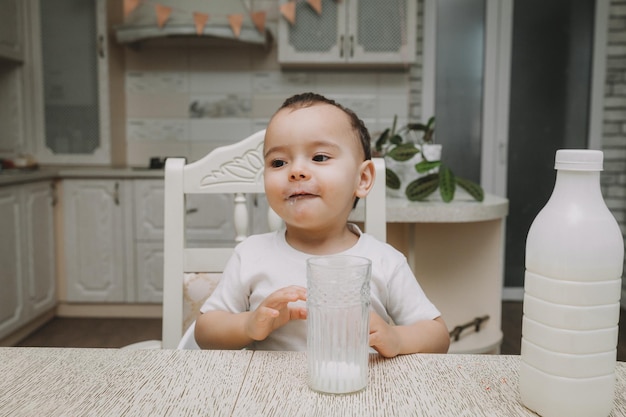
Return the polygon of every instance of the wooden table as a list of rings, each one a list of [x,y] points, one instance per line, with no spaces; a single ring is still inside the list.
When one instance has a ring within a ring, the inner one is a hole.
[[[0,416],[56,416],[101,415],[122,416],[342,416],[536,416],[520,403],[518,389],[519,356],[489,355],[410,355],[389,359],[371,356],[368,387],[359,393],[347,395],[326,395],[311,391],[306,385],[306,354],[301,352],[203,351],[87,349],[28,348],[0,348]],[[611,416],[626,416],[626,362],[618,362],[615,405]]]

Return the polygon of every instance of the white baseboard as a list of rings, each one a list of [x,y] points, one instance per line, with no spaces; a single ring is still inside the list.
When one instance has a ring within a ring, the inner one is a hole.
[[[505,301],[517,301],[522,302],[523,300],[524,292],[524,288],[522,287],[504,287],[502,293],[502,300]]]
[[[0,340],[0,347],[9,347],[14,346],[29,335],[45,324],[49,321],[53,319],[55,315],[54,309],[51,309],[32,320],[28,323]]]
[[[158,304],[97,304],[93,303],[87,304],[81,304],[59,303],[55,314],[60,317],[74,317],[97,318],[162,318],[162,305]]]

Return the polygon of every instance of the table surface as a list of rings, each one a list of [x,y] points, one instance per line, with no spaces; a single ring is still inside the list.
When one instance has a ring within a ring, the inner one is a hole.
[[[519,356],[495,355],[452,355],[416,354],[387,359],[372,354],[370,359],[368,388],[360,392],[347,395],[327,395],[311,391],[306,384],[306,354],[302,352],[144,350],[36,348],[0,348],[0,416],[74,416],[78,415],[153,416],[351,416],[537,416],[520,403],[518,388]],[[615,403],[611,416],[626,416],[626,362],[618,362]]]

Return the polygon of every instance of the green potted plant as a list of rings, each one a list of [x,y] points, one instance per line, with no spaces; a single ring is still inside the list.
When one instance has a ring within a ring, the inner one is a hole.
[[[477,201],[484,201],[484,191],[481,186],[469,180],[454,175],[451,169],[441,162],[441,145],[434,143],[435,117],[431,117],[426,123],[408,123],[396,131],[397,115],[391,127],[384,130],[375,142],[374,150],[376,154],[385,158],[386,164],[386,183],[389,195],[397,197],[405,197],[411,201],[421,201],[426,199],[438,189],[444,202],[453,201],[457,185],[463,189]]]

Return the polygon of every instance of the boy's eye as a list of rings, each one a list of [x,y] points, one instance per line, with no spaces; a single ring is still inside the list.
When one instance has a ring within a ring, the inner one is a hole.
[[[276,168],[277,168],[281,167],[285,165],[285,161],[279,160],[273,160],[271,163],[271,167]]]
[[[326,155],[318,154],[320,155],[316,155],[313,157],[313,161],[319,162],[323,162],[328,160],[330,158]]]

